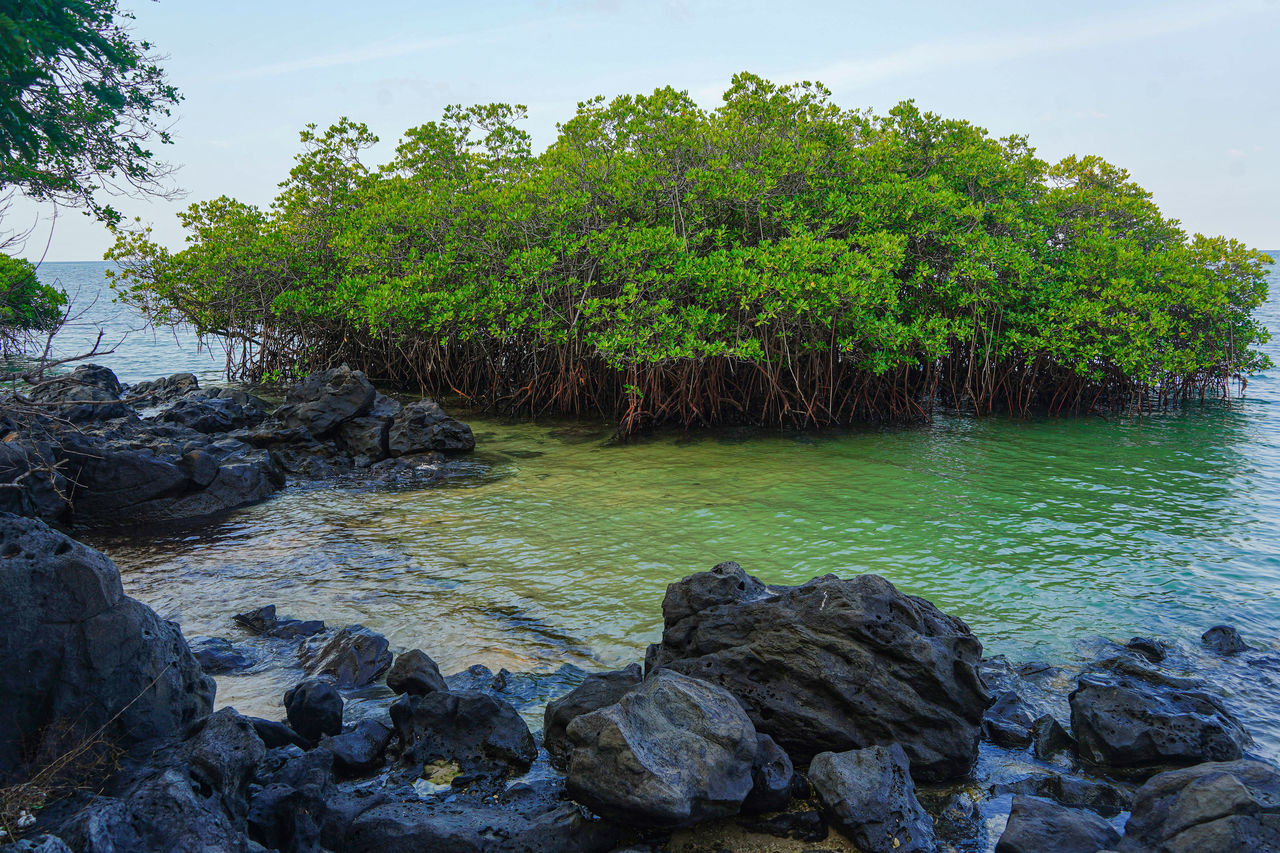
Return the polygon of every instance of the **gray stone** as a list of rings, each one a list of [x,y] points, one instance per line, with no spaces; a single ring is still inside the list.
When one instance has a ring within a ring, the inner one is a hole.
[[[1051,802],[1033,797],[1019,795],[1014,797],[1009,820],[995,848],[996,853],[1092,853],[1109,848],[1120,840],[1120,834],[1106,821],[1092,812],[1072,810]]]
[[[318,636],[309,640],[300,647],[298,654],[304,670],[311,676],[323,675],[331,677],[339,687],[361,687],[371,684],[392,666],[392,658],[386,638],[360,625],[349,625],[330,636]]]
[[[553,765],[563,768],[567,761],[570,748],[566,732],[567,726],[579,716],[616,703],[629,691],[642,682],[642,672],[636,663],[621,670],[587,675],[579,686],[563,696],[547,704],[544,714],[543,744],[549,755]]]
[[[935,844],[932,821],[917,801],[906,753],[898,744],[835,753],[825,752],[815,756],[808,770],[809,779],[829,819],[866,853],[932,853]]]

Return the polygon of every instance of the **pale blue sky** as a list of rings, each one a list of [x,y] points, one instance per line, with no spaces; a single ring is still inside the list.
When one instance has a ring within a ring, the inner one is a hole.
[[[535,145],[544,146],[580,99],[673,85],[714,107],[733,72],[749,70],[779,82],[813,78],[827,83],[842,106],[884,109],[910,97],[927,109],[972,121],[997,134],[1026,133],[1043,158],[1094,152],[1129,169],[1188,230],[1235,236],[1259,248],[1280,248],[1280,118],[1275,97],[1280,76],[1280,0],[1220,0],[1216,2],[801,2],[773,3],[708,0],[480,2],[221,0],[217,2],[124,0],[137,13],[136,32],[169,55],[164,65],[187,98],[177,110],[176,144],[163,150],[165,158],[182,166],[175,179],[188,195],[180,204],[123,200],[117,207],[154,225],[156,237],[176,248],[183,240],[173,212],[189,202],[225,194],[259,204],[268,203],[297,149],[297,131],[308,121],[326,125],[344,114],[367,123],[385,141],[372,159],[385,157],[403,129],[437,118],[446,104],[498,101],[528,104]],[[61,213],[48,244],[48,260],[97,260],[109,242],[105,229],[73,210]],[[30,258],[43,255],[49,234],[48,211],[24,253]],[[30,224],[38,210],[26,203],[13,207],[6,228]]]

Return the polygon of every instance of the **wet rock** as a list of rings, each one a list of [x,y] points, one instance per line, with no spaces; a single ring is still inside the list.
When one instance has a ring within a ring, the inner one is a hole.
[[[292,745],[304,749],[310,748],[313,743],[304,738],[283,722],[274,721],[253,717],[247,717],[264,744],[269,749],[275,749]]]
[[[641,683],[643,675],[638,664],[632,664],[622,670],[589,674],[574,690],[547,704],[544,714],[543,744],[549,755],[553,765],[563,768],[568,759],[569,747],[566,730],[570,722],[579,716],[616,703],[622,696]]]
[[[371,684],[392,666],[392,658],[386,638],[360,625],[351,625],[343,628],[331,636],[314,638],[301,645],[298,654],[303,668],[309,675],[325,675],[333,678],[339,687],[361,687]]]
[[[153,380],[140,382],[127,388],[127,395],[141,404],[154,404],[171,402],[199,388],[197,377],[188,371]]]
[[[570,795],[604,817],[647,826],[684,826],[708,819],[736,814],[752,786],[752,765],[757,747],[756,732],[739,703],[725,689],[663,669],[624,695],[616,704],[574,718],[566,728],[570,747],[566,783]]]
[[[1239,633],[1234,627],[1226,625],[1220,625],[1209,628],[1202,636],[1202,643],[1211,650],[1224,655],[1233,655],[1250,649]]]
[[[964,790],[951,793],[937,792],[931,796],[919,791],[921,805],[932,818],[935,836],[940,842],[939,850],[960,849],[975,849],[975,842],[985,839],[986,830],[982,814],[975,799]]]
[[[363,373],[344,366],[313,373],[289,389],[283,404],[272,415],[287,425],[304,427],[314,436],[323,437],[333,432],[344,422],[365,414],[373,406],[376,392]]]
[[[397,457],[430,451],[461,452],[474,450],[475,443],[471,427],[447,415],[435,400],[423,399],[406,404],[393,418],[388,435],[388,446],[390,454]]]
[[[766,587],[730,562],[670,585],[663,606],[665,628],[661,645],[650,655],[650,664],[672,669],[724,687],[740,700],[759,730],[770,735],[799,763],[819,752],[899,742],[911,760],[913,774],[926,781],[963,777],[976,761],[979,727],[990,698],[977,672],[982,646],[965,624],[918,597],[904,595],[875,574],[844,580],[829,575],[796,587]]]
[[[1141,787],[1135,796],[1123,840],[1116,848],[1123,853],[1234,853],[1241,850],[1256,853],[1280,851],[1280,772],[1273,766],[1259,761],[1235,761],[1203,764],[1154,776]]]
[[[1032,725],[1031,732],[1035,756],[1042,761],[1047,761],[1060,752],[1075,748],[1075,741],[1059,722],[1052,715],[1046,714],[1036,719]]]
[[[828,838],[829,832],[826,821],[819,811],[801,811],[799,812],[784,812],[772,815],[738,819],[738,823],[748,831],[808,842],[818,842]]]
[[[1080,675],[1077,688],[1070,695],[1072,729],[1081,757],[1092,764],[1143,774],[1169,766],[1240,758],[1249,738],[1243,728],[1218,697],[1208,692],[1202,682],[1168,676],[1131,661],[1116,658]]]
[[[1046,773],[996,785],[993,790],[997,794],[1024,794],[1051,800],[1065,807],[1089,809],[1105,817],[1112,817],[1129,808],[1131,797],[1129,792],[1104,780],[1057,773]]]
[[[325,631],[324,621],[316,620],[303,621],[295,619],[277,617],[275,605],[267,605],[251,611],[234,615],[233,621],[253,634],[284,639],[293,639],[310,637]]]
[[[741,810],[745,813],[777,811],[787,807],[791,799],[794,776],[794,768],[788,755],[767,735],[758,733],[756,754],[752,766],[752,788],[743,802]]]
[[[527,769],[538,753],[527,724],[509,703],[477,691],[432,692],[422,696],[405,695],[395,701],[390,708],[391,719],[401,746],[401,763],[420,770],[432,762],[455,762],[463,773],[501,779],[513,771]]]
[[[1044,853],[1051,850],[1057,853],[1092,853],[1109,848],[1119,840],[1119,834],[1102,818],[1089,812],[1072,810],[1045,800],[1020,795],[1014,797],[1011,813],[1005,830],[996,845],[996,853]]]
[[[934,846],[933,823],[916,799],[907,756],[898,744],[837,753],[825,752],[815,757],[809,768],[808,777],[827,817],[866,853],[931,853]]]
[[[1163,661],[1169,652],[1169,643],[1158,639],[1143,637],[1133,637],[1124,647],[1129,650],[1141,655],[1152,663],[1159,663]]]
[[[304,681],[285,693],[284,700],[289,725],[297,734],[314,744],[324,735],[339,735],[342,729],[343,700],[332,684],[322,679],[313,678]]]
[[[237,648],[226,638],[193,638],[190,643],[191,652],[206,674],[213,675],[237,671],[253,666],[255,661],[249,654]]]
[[[1034,711],[1016,692],[1007,691],[998,695],[994,703],[987,709],[982,722],[982,732],[984,739],[1007,748],[1020,748],[1030,745],[1032,738],[1031,728],[1036,719]]]
[[[60,738],[82,738],[105,727],[104,736],[112,743],[126,747],[147,739],[173,737],[210,712],[215,688],[213,680],[203,673],[175,624],[161,620],[150,608],[124,595],[117,567],[103,554],[50,529],[38,520],[0,516],[0,609],[6,616],[5,630],[0,633],[0,658],[10,663],[0,673],[0,783],[21,775],[26,757],[44,750],[59,750],[66,745]],[[48,726],[54,719],[66,725]]]
[[[397,656],[386,677],[387,687],[397,694],[424,695],[432,692],[447,691],[448,687],[434,660],[420,650],[414,649]]]
[[[384,761],[384,756],[392,735],[392,728],[379,720],[367,719],[361,721],[351,730],[332,737],[326,736],[321,738],[319,748],[333,753],[335,770],[349,776],[367,774],[380,768]]]

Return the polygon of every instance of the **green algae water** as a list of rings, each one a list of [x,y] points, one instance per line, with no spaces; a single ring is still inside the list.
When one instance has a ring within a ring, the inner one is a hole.
[[[1280,650],[1280,369],[1250,379],[1244,399],[1203,403],[1145,417],[1040,419],[941,417],[931,427],[783,435],[737,432],[664,435],[621,446],[608,444],[609,427],[587,423],[511,423],[470,415],[478,446],[470,475],[418,490],[379,491],[349,486],[292,486],[268,502],[200,526],[93,536],[120,564],[127,589],[192,634],[239,637],[230,614],[271,602],[288,616],[367,625],[402,648],[421,647],[450,672],[477,663],[514,670],[552,670],[567,662],[592,670],[637,661],[661,630],[661,601],[668,582],[729,559],[771,583],[798,583],[820,574],[873,572],[967,620],[989,651],[1021,658],[1071,659],[1085,637],[1155,635],[1193,643],[1209,625],[1230,621],[1255,645]],[[219,699],[248,713],[277,713],[283,686],[267,674],[221,677]],[[132,381],[180,370],[186,355],[122,354],[101,360]],[[1273,297],[1263,316],[1273,332],[1280,331],[1280,303]]]

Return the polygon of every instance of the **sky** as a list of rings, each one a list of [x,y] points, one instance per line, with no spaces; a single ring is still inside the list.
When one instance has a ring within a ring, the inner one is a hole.
[[[173,180],[184,196],[176,202],[122,198],[114,206],[153,227],[153,238],[175,249],[185,240],[175,213],[192,202],[227,195],[262,206],[269,203],[299,148],[298,133],[310,121],[325,127],[343,115],[366,123],[384,141],[368,155],[370,164],[385,161],[403,130],[438,118],[448,103],[524,103],[535,148],[546,146],[580,100],[675,86],[714,108],[733,74],[746,69],[776,82],[820,80],[841,106],[886,110],[906,98],[939,114],[969,120],[997,135],[1024,134],[1046,160],[1093,153],[1126,168],[1188,231],[1235,237],[1257,248],[1280,248],[1280,103],[1280,0],[1217,0],[1213,2],[931,2],[648,0],[535,0],[520,2],[265,0],[121,0],[136,15],[135,36],[153,43],[184,99],[175,112],[175,144],[160,148],[163,159],[180,166]],[[104,227],[76,210],[58,210],[19,200],[4,218],[6,231],[35,227],[21,254],[34,260],[98,260],[112,240]]]

